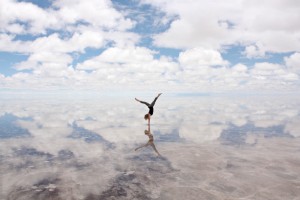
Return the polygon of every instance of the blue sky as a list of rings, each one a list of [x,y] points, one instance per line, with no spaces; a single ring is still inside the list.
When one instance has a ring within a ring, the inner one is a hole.
[[[59,0],[47,1],[29,0],[24,1],[2,0],[0,6],[0,90],[55,90],[142,91],[201,92],[220,92],[233,91],[237,92],[292,91],[300,91],[300,28],[299,24],[300,18],[300,4],[294,0],[256,0],[250,1],[242,0],[218,1],[148,0],[115,1],[103,0]]]

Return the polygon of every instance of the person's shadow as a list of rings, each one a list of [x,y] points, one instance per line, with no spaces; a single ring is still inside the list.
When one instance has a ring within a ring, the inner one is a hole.
[[[151,146],[155,152],[156,152],[158,156],[161,156],[157,149],[156,148],[154,142],[154,138],[152,134],[151,133],[150,128],[150,124],[148,124],[148,130],[146,130],[144,131],[145,135],[146,135],[150,138],[149,139],[147,143],[136,148],[135,151],[144,147]]]

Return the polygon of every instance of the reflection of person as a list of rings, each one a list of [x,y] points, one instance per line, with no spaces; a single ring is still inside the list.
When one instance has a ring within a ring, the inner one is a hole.
[[[152,147],[159,157],[160,156],[161,156],[155,146],[154,141],[153,135],[151,134],[150,129],[150,124],[148,124],[148,130],[143,131],[145,132],[145,136],[146,134],[149,138],[149,141],[147,143],[136,148],[135,151],[136,151],[141,148],[149,146],[149,145],[152,146]]]
[[[155,103],[158,98],[162,93],[159,93],[155,98],[151,104],[147,103],[148,102],[141,101],[136,98],[134,99],[137,101],[144,104],[149,108],[149,112],[144,116],[145,121],[146,120],[148,119],[148,124],[150,124],[150,118],[153,114],[154,110],[153,108]]]

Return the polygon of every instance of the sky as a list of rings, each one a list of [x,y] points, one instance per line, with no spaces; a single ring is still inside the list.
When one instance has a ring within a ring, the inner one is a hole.
[[[117,91],[121,92],[132,91],[187,92],[295,92],[300,91],[300,1],[296,0],[215,0],[211,1],[201,0],[90,0],[0,0],[0,91],[23,91],[27,90],[46,91],[81,91]]]

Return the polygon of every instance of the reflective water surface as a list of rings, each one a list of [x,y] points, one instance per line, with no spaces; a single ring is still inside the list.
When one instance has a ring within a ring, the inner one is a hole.
[[[30,99],[4,98],[0,99],[0,199],[11,200],[38,199],[43,200],[52,199],[71,200],[118,199],[159,199],[163,200],[186,199],[288,199],[295,200],[300,198],[300,98],[278,97],[274,98],[258,97],[245,98],[213,97],[172,97],[162,96],[156,104],[150,128],[142,117],[149,110],[135,102],[134,98],[114,97],[83,99]]]

